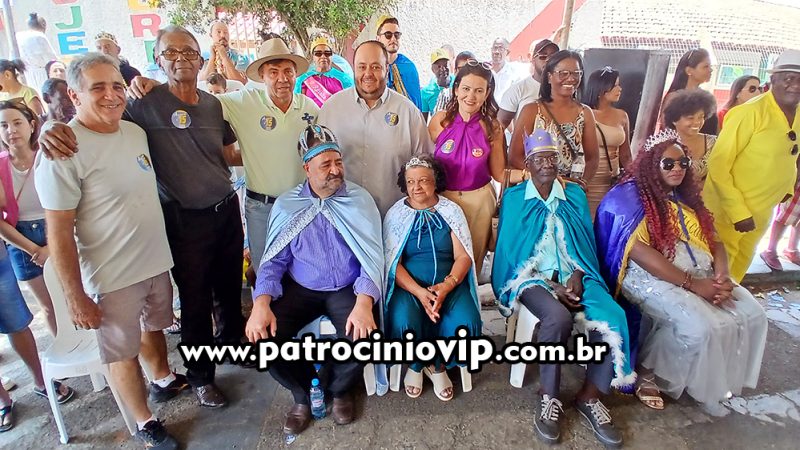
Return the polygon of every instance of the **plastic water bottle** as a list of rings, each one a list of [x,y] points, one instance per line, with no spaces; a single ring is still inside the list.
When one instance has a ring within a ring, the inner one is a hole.
[[[320,385],[319,379],[315,378],[312,381],[312,386],[310,390],[310,399],[312,416],[316,419],[323,419],[326,415],[326,410],[324,393]]]

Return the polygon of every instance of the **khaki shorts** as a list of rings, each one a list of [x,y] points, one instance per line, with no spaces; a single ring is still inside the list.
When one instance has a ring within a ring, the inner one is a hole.
[[[172,288],[168,271],[164,273],[110,293],[101,294],[95,299],[101,310],[101,321],[97,336],[101,361],[105,364],[136,358],[140,351],[142,331],[150,332],[163,330],[172,324]]]

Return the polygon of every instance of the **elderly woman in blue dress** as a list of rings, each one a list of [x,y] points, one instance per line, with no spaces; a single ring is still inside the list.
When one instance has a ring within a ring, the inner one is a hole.
[[[610,413],[600,400],[601,394],[608,394],[611,386],[633,385],[636,376],[629,365],[628,330],[624,311],[611,297],[600,273],[587,197],[578,184],[564,181],[558,177],[558,155],[554,137],[545,130],[537,129],[523,140],[525,164],[531,175],[530,181],[507,189],[503,194],[497,243],[492,275],[492,286],[501,306],[501,312],[508,317],[514,309],[525,307],[540,320],[538,342],[566,344],[575,323],[586,332],[590,342],[607,344],[609,352],[601,363],[588,364],[586,378],[575,399],[576,408],[590,424],[597,438],[605,445],[615,447],[622,445],[622,435],[613,425]],[[560,397],[560,364],[539,364],[540,380],[534,423],[538,437],[547,443],[557,443],[560,437],[559,415],[563,412]]]
[[[472,337],[480,335],[481,323],[471,239],[466,219],[459,206],[439,194],[445,187],[444,172],[438,163],[427,157],[413,157],[401,170],[398,176],[398,186],[407,197],[400,200],[388,211],[384,221],[384,247],[387,269],[386,323],[389,336],[395,339],[403,339],[407,331],[413,331],[417,340],[428,340],[443,337],[455,337],[459,328],[464,327]],[[447,401],[453,398],[453,385],[445,370],[454,366],[456,362],[436,360],[431,363],[417,362],[411,364],[404,378],[405,391],[410,398],[418,398],[422,393],[423,373],[431,379],[435,393],[440,400]]]

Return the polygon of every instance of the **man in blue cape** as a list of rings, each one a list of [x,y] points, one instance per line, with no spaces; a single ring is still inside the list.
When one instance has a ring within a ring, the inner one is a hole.
[[[299,146],[308,180],[278,197],[271,212],[265,252],[258,270],[252,313],[246,327],[247,338],[252,342],[269,338],[279,344],[292,340],[303,327],[324,315],[330,318],[339,339],[357,340],[368,336],[377,326],[373,314],[373,305],[381,302],[384,260],[380,216],[374,201],[367,191],[351,182],[344,181],[344,168],[338,144],[329,129],[312,124],[301,135]],[[284,427],[285,434],[299,434],[309,425],[311,418],[309,392],[313,379],[318,377],[311,361],[290,361],[276,360],[269,366],[269,373],[283,386],[291,391],[295,403],[287,415]],[[333,394],[333,418],[337,424],[347,424],[353,421],[354,409],[351,391],[364,369],[359,362],[331,363],[329,381],[324,388]]]
[[[412,61],[404,55],[399,53],[400,40],[402,33],[399,28],[399,22],[396,17],[386,16],[382,16],[378,22],[377,38],[385,47],[389,55],[388,80],[387,86],[411,100],[418,109],[422,110],[422,98],[418,70]]]
[[[623,435],[612,425],[609,411],[599,400],[600,393],[607,394],[611,387],[634,383],[635,375],[628,362],[628,331],[624,312],[611,298],[599,272],[593,232],[586,195],[577,184],[564,182],[557,177],[557,154],[553,136],[543,130],[538,129],[524,140],[526,166],[531,175],[530,181],[507,189],[502,199],[498,237],[492,275],[492,285],[502,313],[507,316],[521,306],[526,307],[540,320],[538,342],[566,344],[574,325],[588,333],[589,342],[608,344],[609,352],[600,364],[588,364],[585,383],[576,396],[576,408],[590,424],[598,440],[608,446],[621,446]],[[556,443],[560,438],[559,415],[563,411],[560,399],[560,364],[540,364],[540,386],[534,422],[538,436],[547,443]]]

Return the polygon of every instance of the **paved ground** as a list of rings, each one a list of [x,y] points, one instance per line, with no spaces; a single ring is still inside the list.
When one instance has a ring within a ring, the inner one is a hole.
[[[384,397],[368,397],[359,390],[357,422],[345,427],[335,426],[330,419],[319,421],[288,446],[281,432],[282,417],[292,400],[286,391],[279,389],[267,374],[226,365],[219,368],[218,383],[231,399],[231,406],[219,411],[199,408],[192,394],[186,393],[169,403],[155,407],[157,413],[188,449],[364,448],[543,448],[532,432],[532,404],[537,375],[535,366],[529,367],[523,389],[510,387],[508,366],[489,365],[473,378],[474,391],[463,395],[458,387],[455,399],[444,405],[433,395],[427,382],[423,395],[415,401],[392,391]],[[767,347],[758,388],[731,400],[727,417],[709,417],[687,397],[668,402],[663,412],[649,410],[633,398],[616,395],[608,400],[616,423],[623,429],[627,448],[665,448],[680,449],[711,448],[742,449],[757,448],[796,449],[800,440],[800,382],[797,369],[800,358],[800,294],[797,283],[800,272],[795,271],[779,283],[753,285],[750,281],[744,282],[757,296],[768,312],[770,323]],[[69,447],[76,449],[141,448],[127,433],[109,390],[93,393],[88,377],[68,381],[79,393],[75,400],[61,408],[72,436]],[[11,393],[16,403],[17,428],[0,435],[0,448],[17,450],[59,448],[57,429],[45,400],[32,394],[30,378],[5,339],[0,344],[0,370],[21,385]],[[568,406],[561,448],[600,448],[574,409]],[[576,366],[564,370],[564,400],[570,399],[583,377]],[[503,334],[503,321],[495,311],[484,311],[485,333],[492,335]],[[50,344],[39,313],[32,324],[41,350]],[[181,366],[175,350],[169,355],[175,367]],[[178,339],[170,336],[169,343],[173,350]],[[457,372],[450,377],[460,386]]]

